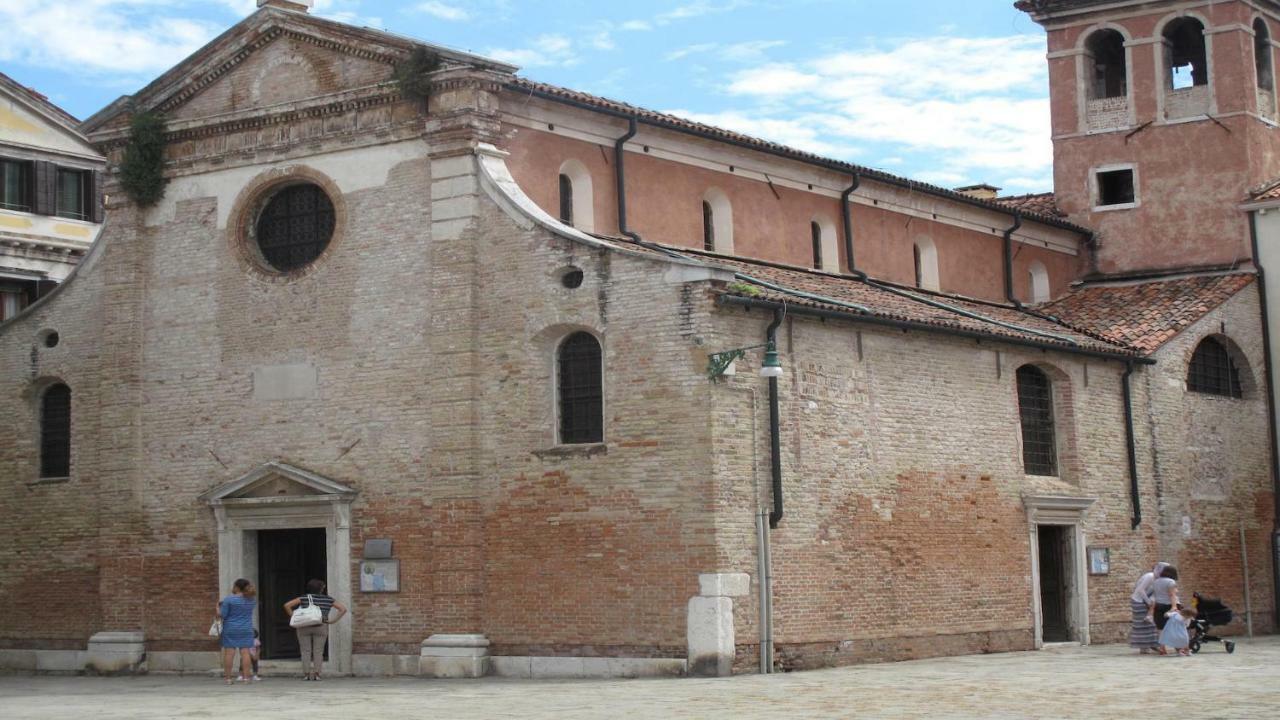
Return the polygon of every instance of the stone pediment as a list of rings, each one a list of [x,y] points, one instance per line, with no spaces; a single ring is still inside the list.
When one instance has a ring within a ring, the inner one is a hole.
[[[260,465],[247,473],[202,494],[199,499],[211,505],[221,505],[228,502],[273,500],[338,499],[350,500],[357,493],[354,488],[297,467],[276,461],[272,461]]]
[[[177,122],[255,111],[333,94],[337,100],[350,91],[386,83],[394,66],[417,46],[427,47],[449,63],[477,65],[511,73],[513,66],[372,29],[352,26],[302,13],[267,6],[257,11],[190,56],[125,102],[117,101],[84,122],[83,129],[97,140],[110,140],[127,129],[129,106],[156,111]]]

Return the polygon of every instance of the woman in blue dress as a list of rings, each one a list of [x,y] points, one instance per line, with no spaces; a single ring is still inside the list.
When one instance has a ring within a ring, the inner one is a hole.
[[[251,651],[254,647],[253,616],[256,604],[256,589],[251,581],[242,578],[236,580],[230,594],[222,599],[218,606],[217,615],[222,621],[221,645],[223,654],[224,682],[229,685],[233,683],[232,673],[237,650],[241,656],[241,674],[239,678],[240,682],[249,682],[248,669],[251,665]]]

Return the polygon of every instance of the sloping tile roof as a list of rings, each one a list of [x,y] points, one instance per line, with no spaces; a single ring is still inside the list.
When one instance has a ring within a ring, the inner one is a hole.
[[[876,169],[836,160],[744,134],[635,106],[622,102],[550,84],[515,76],[508,82],[507,87],[514,92],[522,91],[554,97],[621,115],[634,117],[657,126],[696,132],[710,137],[845,172],[856,173],[865,179],[870,179],[980,207],[1007,213],[1010,208],[999,201],[977,198],[948,189],[898,176]],[[1081,233],[1088,233],[1088,229],[1068,222],[1058,215],[1044,214],[1037,210],[1026,210],[1026,219]]]
[[[684,257],[702,261],[738,272],[740,281],[725,288],[723,294],[761,299],[813,308],[980,334],[998,339],[1056,345],[1067,351],[1074,349],[1125,356],[1138,356],[1136,350],[1055,321],[1009,306],[882,283],[867,283],[854,278],[809,269],[650,243],[640,245],[624,238],[606,237],[607,241],[653,253],[674,252]]]
[[[1074,288],[1065,296],[1040,308],[1042,312],[1059,318],[1073,326],[1139,349],[1145,354],[1151,353],[1195,322],[1252,283],[1256,276],[1250,272],[1153,280],[1131,284],[1087,285]]]
[[[1052,217],[1065,217],[1064,213],[1057,207],[1055,194],[1051,192],[1043,193],[1009,196],[996,198],[995,202],[1027,213],[1035,214]]]
[[[1276,178],[1250,191],[1248,200],[1255,202],[1280,199],[1280,178]]]

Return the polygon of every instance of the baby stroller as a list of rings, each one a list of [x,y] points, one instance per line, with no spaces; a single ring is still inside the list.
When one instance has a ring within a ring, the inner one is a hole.
[[[1205,642],[1222,642],[1227,653],[1233,653],[1235,648],[1234,642],[1209,634],[1209,630],[1214,626],[1225,626],[1233,619],[1233,611],[1218,598],[1205,597],[1198,593],[1193,593],[1194,607],[1198,614],[1188,628],[1191,637],[1189,647],[1192,653],[1198,653]]]

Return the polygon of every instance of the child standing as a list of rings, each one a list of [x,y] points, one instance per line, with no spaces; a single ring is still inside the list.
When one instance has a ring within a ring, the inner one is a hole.
[[[1159,641],[1161,645],[1177,650],[1178,654],[1182,656],[1190,656],[1189,648],[1190,640],[1187,628],[1196,616],[1196,610],[1186,607],[1180,607],[1167,612],[1165,626],[1160,635]]]
[[[259,664],[261,648],[261,642],[258,629],[253,630],[254,642],[251,652],[252,682],[258,682],[262,679],[259,676]]]

